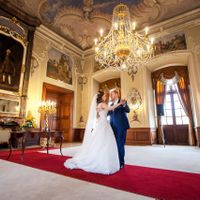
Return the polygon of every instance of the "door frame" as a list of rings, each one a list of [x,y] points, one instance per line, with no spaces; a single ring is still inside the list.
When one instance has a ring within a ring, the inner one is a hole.
[[[73,141],[73,114],[74,108],[73,110],[74,106],[74,91],[72,90],[67,89],[57,86],[44,82],[43,84],[42,97],[42,101],[45,101],[46,99],[47,90],[48,91],[50,91],[65,95],[66,94],[71,94],[71,106],[72,104],[70,111],[70,122],[69,137],[64,139],[64,141],[71,142]],[[42,118],[40,118],[40,128],[42,123]]]

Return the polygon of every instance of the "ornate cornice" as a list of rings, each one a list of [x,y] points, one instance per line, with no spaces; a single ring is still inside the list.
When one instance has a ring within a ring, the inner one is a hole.
[[[81,49],[74,45],[70,42],[65,39],[57,34],[46,27],[42,25],[36,29],[35,35],[37,38],[37,36],[41,38],[46,39],[48,42],[50,39],[50,43],[56,43],[60,48],[65,49],[75,55],[79,57],[81,57],[83,53],[83,51]]]
[[[166,35],[170,33],[177,32],[181,30],[191,28],[200,25],[200,8],[198,8],[188,12],[172,18],[150,26],[149,28],[150,30],[150,34],[155,35],[153,36],[157,38]]]

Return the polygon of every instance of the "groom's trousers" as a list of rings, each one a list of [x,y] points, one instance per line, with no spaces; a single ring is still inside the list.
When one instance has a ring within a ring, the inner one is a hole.
[[[125,152],[125,148],[126,134],[127,130],[126,129],[122,129],[114,127],[112,127],[114,131],[114,134],[115,136],[118,149],[119,160],[120,162],[120,166],[123,165],[124,165],[125,161],[124,162]]]

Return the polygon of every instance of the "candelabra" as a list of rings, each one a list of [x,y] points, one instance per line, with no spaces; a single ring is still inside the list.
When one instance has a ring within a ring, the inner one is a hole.
[[[52,101],[48,101],[50,100],[46,101],[42,101],[39,107],[38,112],[42,114],[44,114],[45,126],[45,131],[49,131],[49,115],[56,113],[56,103]]]

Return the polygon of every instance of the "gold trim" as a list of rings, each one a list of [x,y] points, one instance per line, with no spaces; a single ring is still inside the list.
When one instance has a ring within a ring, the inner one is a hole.
[[[11,30],[11,29],[5,26],[0,25],[0,31],[4,32],[6,35],[9,35],[20,41],[26,46],[28,45],[28,43],[25,37],[19,34],[15,31]]]
[[[12,17],[10,20],[11,22],[17,25],[19,25],[19,22],[17,18],[16,17]]]
[[[26,68],[25,64],[22,64],[21,71],[22,69],[22,73],[25,73]]]

